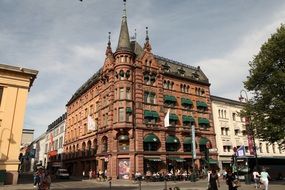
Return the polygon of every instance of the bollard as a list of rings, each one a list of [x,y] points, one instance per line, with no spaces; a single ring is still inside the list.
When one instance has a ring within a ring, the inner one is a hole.
[[[112,189],[111,185],[111,181],[109,181],[109,189],[111,190]]]
[[[141,180],[139,178],[139,190],[141,190]]]
[[[165,185],[164,190],[167,190],[167,182],[165,178],[164,180],[164,187]]]

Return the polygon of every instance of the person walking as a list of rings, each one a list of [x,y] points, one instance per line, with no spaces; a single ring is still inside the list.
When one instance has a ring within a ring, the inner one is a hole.
[[[208,179],[209,184],[208,186],[208,190],[218,190],[218,187],[220,187],[219,178],[219,177],[215,169],[213,169],[212,169],[210,174],[209,172]]]
[[[260,181],[263,185],[265,190],[268,190],[269,181],[270,177],[268,173],[264,167],[263,170],[260,175]]]
[[[233,172],[229,169],[227,172],[226,179],[226,184],[228,185],[228,189],[231,190],[237,190],[238,187],[233,183],[237,180],[237,179],[234,173],[231,173]]]
[[[253,174],[253,178],[255,183],[255,187],[256,189],[260,187],[260,175],[256,169],[254,169]]]

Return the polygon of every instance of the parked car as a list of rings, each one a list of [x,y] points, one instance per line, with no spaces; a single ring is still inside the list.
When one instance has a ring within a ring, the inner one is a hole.
[[[55,178],[68,179],[70,176],[67,170],[65,169],[58,169],[55,175],[57,177]]]

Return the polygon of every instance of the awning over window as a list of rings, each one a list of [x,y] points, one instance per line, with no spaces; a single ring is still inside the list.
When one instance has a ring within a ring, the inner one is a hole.
[[[208,107],[206,103],[202,101],[197,101],[196,104],[197,107],[206,108]]]
[[[209,161],[205,160],[206,163],[213,164],[218,164],[218,161],[211,158],[209,158]]]
[[[198,118],[198,123],[201,124],[209,125],[209,120],[205,118]]]
[[[187,144],[192,144],[192,138],[190,137],[185,137],[184,140],[184,142],[182,143]]]
[[[144,115],[145,119],[147,117],[152,117],[152,115],[151,111],[147,110],[144,110]]]
[[[129,140],[129,139],[128,135],[120,135],[118,138],[119,141]]]
[[[199,144],[202,145],[206,145],[209,140],[207,138],[203,137],[199,140]]]
[[[154,118],[159,118],[159,114],[155,111],[151,111],[153,119]]]
[[[181,98],[181,104],[184,105],[193,105],[193,102],[189,99],[185,98]]]
[[[159,118],[159,114],[155,111],[144,110],[144,117],[147,118]]]
[[[195,120],[192,116],[188,116],[184,115],[182,117],[183,123],[191,123],[195,122]]]
[[[185,162],[185,159],[177,157],[168,157],[169,160],[179,162]]]
[[[176,102],[176,98],[173,96],[169,95],[165,95],[164,97],[164,101],[172,102]]]
[[[175,114],[170,114],[169,116],[169,120],[176,121],[178,121],[178,116]]]
[[[170,135],[166,138],[166,143],[179,143],[179,139],[177,137]]]
[[[151,134],[146,135],[144,138],[144,142],[149,143],[155,143],[159,142],[159,138],[155,135],[151,133]]]
[[[126,108],[126,113],[132,113],[132,109],[129,107]]]
[[[158,162],[163,161],[159,158],[161,157],[145,157],[145,159],[147,159],[149,161]]]

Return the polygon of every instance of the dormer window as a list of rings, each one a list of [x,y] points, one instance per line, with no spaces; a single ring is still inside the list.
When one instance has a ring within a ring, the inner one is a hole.
[[[183,76],[184,76],[185,72],[186,71],[182,68],[184,67],[180,67],[178,70],[178,73]]]
[[[166,63],[163,65],[162,66],[164,71],[165,71],[169,72],[170,66]]]

